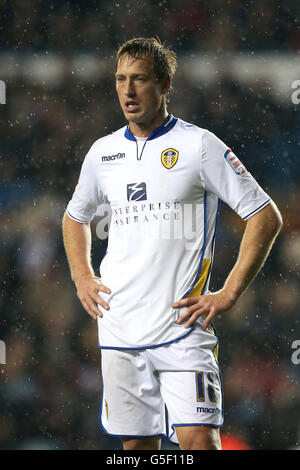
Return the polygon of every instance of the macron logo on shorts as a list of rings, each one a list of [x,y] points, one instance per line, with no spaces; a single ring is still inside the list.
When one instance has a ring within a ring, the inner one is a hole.
[[[221,410],[218,408],[202,407],[197,407],[197,412],[202,413],[219,414],[221,413]]]
[[[147,183],[144,182],[140,183],[135,183],[127,184],[127,200],[130,201],[134,201],[147,200],[146,184]]]

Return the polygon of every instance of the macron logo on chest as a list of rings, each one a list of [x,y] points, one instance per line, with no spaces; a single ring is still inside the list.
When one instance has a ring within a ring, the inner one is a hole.
[[[113,161],[125,158],[125,153],[122,153],[120,152],[114,155],[106,156],[102,156],[101,159],[102,157],[102,162],[106,162]]]

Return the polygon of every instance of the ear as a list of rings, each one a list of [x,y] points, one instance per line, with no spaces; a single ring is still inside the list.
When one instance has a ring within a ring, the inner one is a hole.
[[[161,90],[164,95],[165,95],[169,92],[171,84],[171,79],[169,75],[168,77],[162,80],[161,83]]]

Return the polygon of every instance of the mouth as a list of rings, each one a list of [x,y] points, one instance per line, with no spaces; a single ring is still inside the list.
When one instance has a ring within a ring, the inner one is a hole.
[[[137,102],[130,100],[125,102],[125,108],[128,113],[133,113],[137,112],[139,108],[139,104]]]

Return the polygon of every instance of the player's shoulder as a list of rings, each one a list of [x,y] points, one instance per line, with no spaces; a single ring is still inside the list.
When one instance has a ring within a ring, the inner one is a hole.
[[[178,118],[177,121],[177,131],[181,132],[188,133],[192,136],[193,134],[198,139],[199,137],[203,137],[203,136],[208,133],[212,133],[208,130],[209,129],[203,128],[195,124],[185,121],[182,119]]]
[[[206,147],[212,145],[216,145],[220,144],[225,145],[219,137],[215,134],[213,130],[210,130],[206,128],[203,128],[195,124],[190,123],[183,120],[178,118],[178,130],[186,133],[190,133],[191,140],[193,137],[193,133],[199,143],[199,139]]]
[[[123,127],[111,133],[101,137],[95,141],[94,142],[91,147],[89,151],[89,153],[99,152],[99,150],[102,150],[109,146],[114,142],[120,141],[120,140],[124,138],[124,134],[127,126],[123,126]]]

